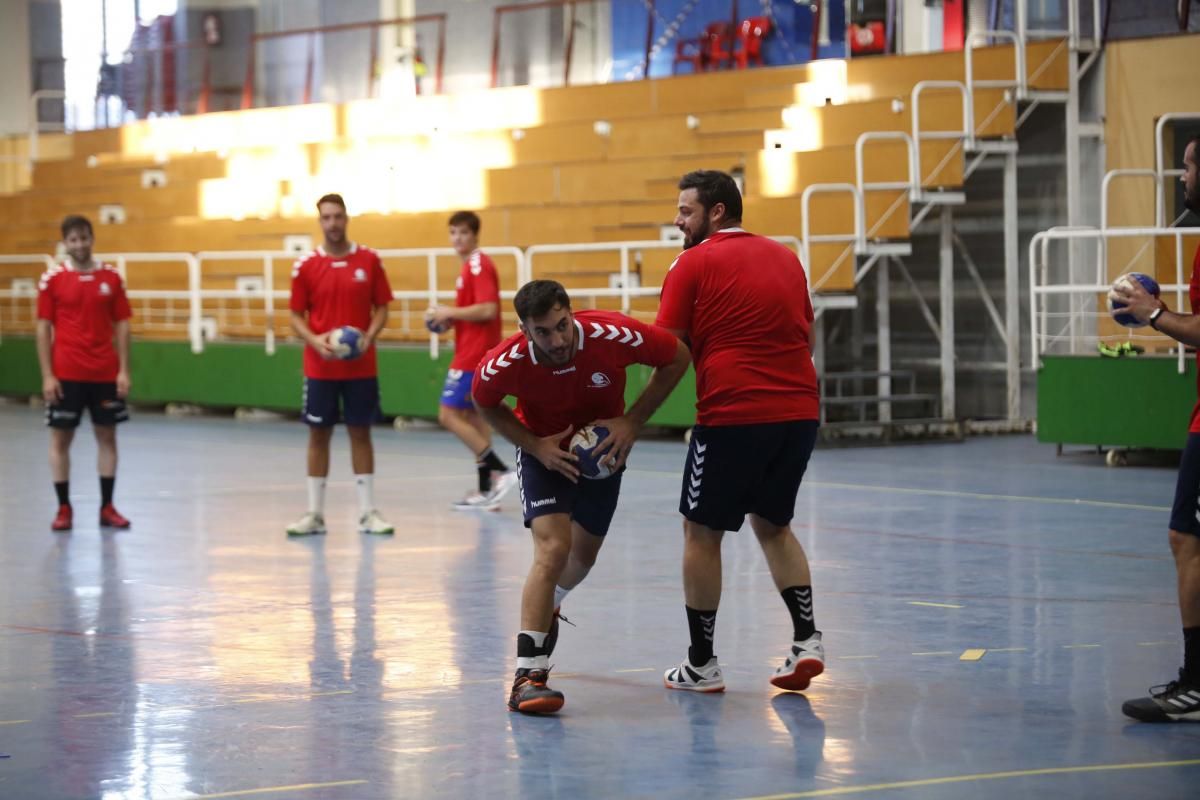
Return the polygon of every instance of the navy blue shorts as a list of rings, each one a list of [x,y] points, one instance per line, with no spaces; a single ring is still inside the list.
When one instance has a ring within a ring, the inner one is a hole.
[[[341,421],[348,425],[359,426],[369,426],[381,419],[379,386],[377,378],[363,378],[343,380],[332,380],[305,378],[302,405],[302,420],[313,427],[330,427]]]
[[[471,390],[475,372],[451,369],[447,373],[440,400],[440,405],[456,409],[475,409],[471,396]]]
[[[90,382],[61,380],[60,384],[62,391],[62,399],[48,406],[46,410],[46,422],[49,427],[60,429],[74,429],[80,424],[84,408],[89,412],[93,425],[112,426],[128,420],[129,414],[125,400],[117,397],[116,382]]]
[[[566,514],[590,534],[605,537],[616,509],[623,472],[598,480],[581,479],[575,484],[562,474],[546,469],[537,459],[517,448],[516,463],[525,527],[530,527],[534,518],[551,514]]]
[[[1181,456],[1176,489],[1170,520],[1170,529],[1182,533],[1200,535],[1200,434],[1189,433]]]
[[[694,426],[685,467],[679,511],[689,520],[715,530],[736,531],[741,528],[747,514],[755,514],[778,526],[788,525],[794,516],[796,497],[817,437],[818,423],[815,419],[773,423],[727,426]]]

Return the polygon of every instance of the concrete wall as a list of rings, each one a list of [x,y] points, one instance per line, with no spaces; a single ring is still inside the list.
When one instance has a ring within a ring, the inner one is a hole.
[[[5,30],[4,47],[0,49],[0,74],[4,75],[4,79],[0,84],[0,107],[4,108],[4,112],[0,117],[0,135],[20,133],[28,130],[30,122],[29,98],[32,91],[30,33],[30,0],[9,0],[0,4],[0,29]]]

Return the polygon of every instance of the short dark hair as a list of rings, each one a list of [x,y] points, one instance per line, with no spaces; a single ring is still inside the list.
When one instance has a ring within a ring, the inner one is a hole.
[[[317,201],[316,205],[319,211],[321,205],[328,203],[332,203],[341,207],[344,213],[346,210],[346,205],[342,196],[337,193],[329,193],[324,195]]]
[[[742,197],[734,180],[729,174],[714,170],[697,170],[683,175],[678,185],[679,190],[695,189],[700,203],[707,212],[718,203],[725,205],[725,219],[730,222],[740,222],[742,215]]]
[[[478,236],[481,226],[481,221],[477,214],[471,211],[463,210],[455,213],[449,218],[448,225],[454,227],[462,225],[466,225],[471,231],[473,235]]]
[[[519,318],[523,321],[543,316],[559,305],[570,310],[570,299],[564,287],[559,282],[548,280],[534,280],[527,283],[519,289],[514,298],[514,307]]]
[[[81,215],[69,215],[63,219],[60,227],[62,236],[64,241],[71,231],[79,229],[85,230],[89,235],[94,236],[93,227],[89,219]]]

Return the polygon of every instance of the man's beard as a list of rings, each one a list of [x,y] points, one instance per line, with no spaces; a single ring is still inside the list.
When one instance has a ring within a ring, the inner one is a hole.
[[[710,227],[708,219],[706,218],[701,229],[697,230],[694,236],[690,238],[685,233],[684,248],[685,250],[695,246],[707,239],[710,233]]]

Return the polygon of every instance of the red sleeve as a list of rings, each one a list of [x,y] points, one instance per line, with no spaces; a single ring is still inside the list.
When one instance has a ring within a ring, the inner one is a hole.
[[[690,332],[696,292],[696,272],[693,259],[685,260],[682,254],[672,266],[664,280],[656,325],[666,329]]]
[[[123,280],[118,276],[112,310],[113,312],[112,320],[118,322],[130,319],[132,315]]]
[[[289,306],[292,311],[298,314],[304,314],[309,308],[309,296],[307,284],[303,268],[307,260],[298,260],[294,265],[292,273],[291,294]]]
[[[493,408],[500,406],[508,392],[501,384],[501,378],[509,372],[503,371],[485,381],[482,377],[484,373],[483,369],[476,368],[472,386],[472,397],[480,407]],[[494,357],[494,351],[485,355],[481,360],[481,365]]]
[[[37,318],[47,320],[54,323],[56,314],[56,306],[51,283],[53,276],[48,272],[43,275],[39,283],[39,288],[37,300]]]
[[[472,286],[471,293],[473,305],[490,302],[499,303],[499,296],[498,275],[493,262],[484,254],[481,258],[481,267],[478,275],[471,271],[471,280]]]
[[[625,324],[636,333],[641,334],[644,340],[642,345],[632,350],[633,363],[637,363],[654,367],[663,367],[673,362],[679,342],[675,335],[669,332],[665,326],[661,327],[650,325],[630,318]]]
[[[373,267],[374,279],[374,284],[372,288],[372,304],[376,307],[381,307],[389,305],[393,299],[392,291],[385,271],[380,260],[376,256]]]

